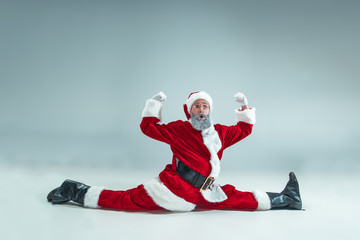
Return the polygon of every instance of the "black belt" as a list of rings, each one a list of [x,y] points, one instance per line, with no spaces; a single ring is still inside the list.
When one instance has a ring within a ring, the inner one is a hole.
[[[177,169],[177,174],[185,180],[194,186],[201,189],[200,190],[200,191],[204,191],[208,189],[212,184],[214,182],[214,178],[212,177],[206,177],[203,175],[193,170],[182,162],[180,160],[176,159]]]

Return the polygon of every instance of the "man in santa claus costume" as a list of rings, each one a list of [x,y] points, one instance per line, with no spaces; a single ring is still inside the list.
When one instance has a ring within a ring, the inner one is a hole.
[[[133,189],[122,191],[105,190],[104,187],[90,186],[71,180],[65,180],[62,185],[49,193],[47,197],[48,201],[57,204],[73,201],[82,206],[94,208],[108,208],[124,210],[158,210],[163,209],[171,211],[191,211],[197,209],[221,209],[250,210],[287,209],[301,210],[302,206],[298,183],[294,173],[289,173],[289,180],[283,191],[279,193],[261,192],[263,191],[243,192],[238,190],[232,185],[219,186],[215,181],[220,173],[220,161],[224,150],[251,134],[255,118],[255,108],[248,108],[248,102],[243,93],[237,93],[234,97],[236,102],[240,103],[240,108],[235,110],[236,124],[232,126],[227,126],[219,124],[213,124],[211,120],[211,113],[213,109],[213,100],[205,91],[191,93],[184,105],[184,110],[188,121],[179,120],[165,124],[160,124],[161,120],[162,105],[166,98],[165,94],[160,92],[146,102],[142,115],[141,129],[144,134],[156,140],[169,144],[173,153],[172,162],[156,178]]]

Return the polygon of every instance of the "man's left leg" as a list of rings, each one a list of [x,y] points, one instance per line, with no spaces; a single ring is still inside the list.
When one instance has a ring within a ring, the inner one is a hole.
[[[221,202],[214,203],[206,201],[205,199],[201,200],[197,205],[196,209],[203,209],[210,210],[223,209],[246,210],[256,210],[258,206],[258,203],[254,196],[251,192],[243,192],[235,189],[235,187],[231,185],[225,185],[221,187],[222,189],[225,193],[227,197],[227,199]]]
[[[49,193],[47,197],[47,201],[57,204],[65,203],[71,201],[75,202],[82,206],[93,208],[97,208],[99,207],[116,209],[123,210],[158,210],[163,209],[154,202],[145,190],[143,185],[140,185],[136,188],[124,191],[120,191],[106,190],[102,187],[93,186],[89,186],[82,183],[71,180],[65,180],[60,187],[56,188]]]
[[[207,202],[204,198],[197,206],[198,209],[227,209],[250,210],[262,210],[279,209],[283,209],[302,210],[302,200],[301,200],[299,187],[297,179],[294,173],[292,171],[289,175],[289,180],[286,185],[283,191],[279,193],[265,192],[261,191],[247,192],[242,192],[235,189],[235,187],[228,185],[223,186],[222,188],[228,198],[224,202],[214,203]]]

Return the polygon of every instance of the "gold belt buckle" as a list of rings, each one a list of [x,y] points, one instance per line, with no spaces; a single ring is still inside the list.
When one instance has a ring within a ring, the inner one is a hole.
[[[214,181],[214,178],[212,177],[207,177],[207,179],[205,180],[203,185],[201,186],[200,191],[205,191],[211,186]]]

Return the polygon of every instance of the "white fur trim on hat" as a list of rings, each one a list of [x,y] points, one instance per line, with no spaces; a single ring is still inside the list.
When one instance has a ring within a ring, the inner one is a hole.
[[[161,112],[162,108],[162,104],[160,101],[152,99],[148,99],[142,113],[142,117],[155,117],[159,119],[161,122],[162,118]]]
[[[271,204],[270,199],[266,192],[258,190],[256,190],[252,192],[252,193],[256,200],[257,200],[258,204],[257,210],[267,210],[271,209]]]
[[[209,103],[210,111],[211,113],[212,111],[213,105],[213,101],[210,95],[207,93],[203,91],[199,91],[199,92],[192,93],[189,97],[186,102],[187,108],[189,114],[191,113],[191,109],[192,105],[195,101],[199,99],[203,99],[205,100]]]
[[[235,109],[236,122],[245,122],[251,124],[255,124],[256,122],[255,111],[257,110],[254,108],[249,108],[242,111]]]
[[[182,198],[179,197],[173,193],[163,184],[159,178],[160,177],[156,177],[156,178],[144,184],[143,185],[145,189],[148,194],[157,205],[161,207],[170,211],[190,211],[194,210],[196,205],[192,203],[188,202]]]
[[[98,201],[99,201],[99,197],[101,193],[104,189],[104,187],[94,186],[93,186],[89,188],[85,195],[84,200],[84,205],[85,207],[94,208],[99,208]]]

